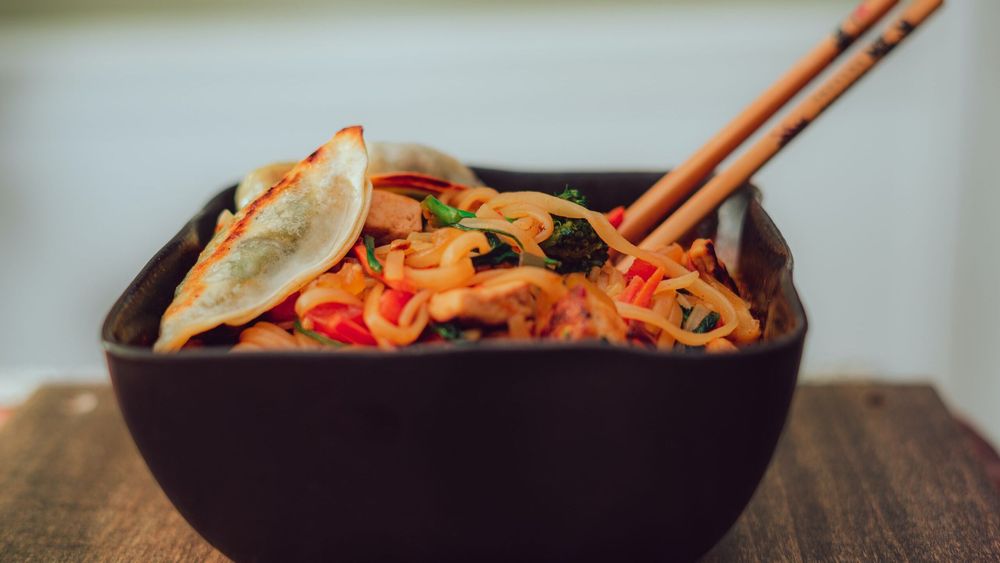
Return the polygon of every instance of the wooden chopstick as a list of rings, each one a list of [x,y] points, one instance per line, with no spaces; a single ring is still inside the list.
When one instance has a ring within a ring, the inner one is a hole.
[[[908,36],[943,4],[943,0],[917,0],[904,11],[899,19],[865,50],[856,54],[819,87],[816,91],[794,108],[782,122],[754,144],[729,167],[712,179],[639,244],[642,248],[655,249],[675,241],[711,212],[728,196],[747,181],[762,167]]]
[[[627,209],[619,231],[624,237],[634,242],[660,222],[668,212],[693,190],[710,172],[855,41],[897,4],[899,0],[864,0],[840,26],[799,61],[734,119],[687,160],[661,179]]]

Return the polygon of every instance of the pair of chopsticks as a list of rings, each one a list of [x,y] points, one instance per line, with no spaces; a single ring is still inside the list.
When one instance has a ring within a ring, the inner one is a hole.
[[[811,51],[737,117],[685,162],[662,178],[628,208],[619,229],[624,237],[634,242],[661,220],[662,216],[693,191],[721,162],[862,35],[897,4],[899,0],[864,0],[833,33]],[[942,5],[944,0],[915,0],[888,29],[866,49],[856,54],[795,108],[772,130],[753,144],[727,168],[714,177],[641,241],[641,248],[656,249],[676,241],[749,179]]]

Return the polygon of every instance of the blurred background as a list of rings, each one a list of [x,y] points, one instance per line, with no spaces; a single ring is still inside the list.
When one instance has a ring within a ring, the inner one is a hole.
[[[0,345],[0,405],[17,403],[42,381],[107,379],[97,335],[102,316],[143,264],[209,197],[261,163],[304,156],[344,125],[362,123],[369,139],[419,141],[447,151],[470,163],[521,169],[661,169],[682,161],[848,13],[855,0],[639,2],[474,3],[445,0],[382,3],[301,1],[281,4],[219,0],[4,0],[0,5]],[[997,444],[1000,440],[1000,227],[996,219],[1000,196],[993,169],[1000,145],[1000,35],[1000,1],[955,0],[757,176],[766,205],[797,256],[796,279],[812,320],[803,369],[804,380],[851,377],[932,382],[955,411],[966,416]]]

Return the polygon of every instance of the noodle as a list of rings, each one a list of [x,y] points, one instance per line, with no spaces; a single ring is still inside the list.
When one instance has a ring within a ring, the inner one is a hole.
[[[563,282],[562,277],[552,272],[539,268],[526,266],[509,269],[483,282],[483,287],[491,287],[515,281],[521,281],[537,287],[552,297],[557,299],[565,295],[567,289]]]
[[[418,288],[436,291],[443,291],[464,285],[475,275],[475,269],[470,258],[463,258],[455,264],[427,269],[417,269],[405,267],[405,278]]]
[[[462,190],[456,193],[449,204],[462,210],[475,212],[478,207],[496,196],[498,192],[492,188],[484,187],[478,187],[464,190]]]
[[[509,218],[520,219],[514,223],[520,225],[520,220],[525,219],[535,223],[539,229],[538,233],[534,235],[534,240],[539,243],[550,237],[554,229],[554,223],[551,215],[540,208],[536,206],[528,204],[513,204],[504,208],[503,216]],[[526,232],[527,228],[521,227]]]
[[[689,274],[688,270],[668,257],[637,247],[621,236],[603,215],[571,202],[557,197],[535,192],[508,192],[497,196],[489,204],[498,209],[510,204],[527,202],[535,205],[552,214],[570,218],[579,218],[586,219],[601,238],[612,248],[624,254],[636,257],[654,265],[662,267],[673,278]],[[733,332],[738,324],[734,307],[720,292],[703,281],[697,280],[687,288],[691,292],[717,307],[724,323],[722,327],[711,331],[716,337],[724,337]],[[688,340],[702,340],[689,332]],[[687,345],[683,337],[676,338]]]
[[[545,254],[535,240],[533,235],[514,224],[510,223],[503,219],[495,219],[465,218],[458,224],[464,227],[474,229],[485,230],[497,233],[503,233],[513,238],[515,244],[526,252],[544,258]]]
[[[668,333],[678,341],[689,346],[702,346],[714,339],[723,337],[732,332],[724,327],[715,329],[705,333],[695,333],[681,329],[670,323],[667,319],[651,310],[622,302],[615,302],[616,308],[623,318],[641,321],[655,326]]]
[[[295,304],[295,312],[300,318],[304,318],[308,312],[320,305],[328,303],[337,303],[349,305],[361,306],[362,302],[359,298],[339,288],[333,287],[312,287],[307,289],[300,295]]]
[[[300,289],[299,294],[268,313],[269,322],[259,322],[242,330],[234,351],[328,349],[344,346],[377,346],[387,350],[423,342],[453,339],[602,339],[611,343],[633,343],[665,351],[679,345],[723,350],[760,339],[760,325],[745,301],[717,279],[715,270],[688,270],[689,253],[675,243],[656,252],[638,247],[622,237],[605,216],[564,198],[536,192],[499,192],[487,187],[443,190],[438,197],[443,206],[422,210],[437,217],[412,232],[396,229],[386,243],[367,251],[361,242],[353,243],[354,254],[340,262],[339,269],[319,275]],[[604,258],[609,248],[625,257],[616,267]],[[318,313],[310,313],[325,304],[337,304]],[[549,260],[539,243],[544,243],[554,259]],[[497,237],[511,247],[495,246]]]
[[[475,231],[466,232],[451,240],[442,254],[440,264],[443,266],[450,266],[455,264],[461,259],[465,257],[473,250],[478,250],[480,254],[488,253],[491,248],[490,244],[483,232]]]
[[[282,349],[318,349],[324,347],[319,342],[299,333],[291,334],[274,324],[267,322],[258,322],[253,326],[242,331],[240,335],[239,343],[232,348],[237,351],[267,350]]]
[[[463,230],[447,228],[435,231],[430,239],[433,246],[425,250],[413,253],[407,256],[405,261],[407,265],[416,268],[424,268],[436,266],[440,263],[447,246],[453,239],[463,235]]]

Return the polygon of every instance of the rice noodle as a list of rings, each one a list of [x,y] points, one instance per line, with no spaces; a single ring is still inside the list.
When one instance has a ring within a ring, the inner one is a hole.
[[[358,297],[338,287],[311,287],[301,293],[295,303],[295,313],[299,318],[303,318],[313,309],[320,305],[328,303],[338,303],[348,305],[362,306],[362,302]]]
[[[459,223],[460,226],[473,229],[487,230],[499,233],[504,233],[514,238],[513,244],[522,248],[526,252],[544,258],[545,254],[535,240],[532,234],[513,224],[503,219],[482,219],[477,217],[462,219]]]
[[[407,255],[405,261],[406,265],[416,268],[425,268],[440,265],[441,258],[447,247],[450,242],[463,234],[462,230],[450,228],[446,228],[435,231],[431,240],[432,245],[430,248]]]
[[[418,269],[405,267],[405,278],[419,289],[429,289],[435,291],[442,291],[465,285],[475,274],[475,269],[470,258],[463,258],[456,263],[448,266],[426,269]]]
[[[731,332],[724,327],[715,329],[706,333],[695,333],[678,328],[661,315],[657,314],[652,310],[621,302],[615,302],[618,313],[624,318],[644,322],[655,326],[665,331],[675,338],[680,343],[691,346],[702,346],[714,339],[723,337]]]
[[[555,299],[561,298],[568,291],[561,276],[553,272],[540,268],[529,266],[506,269],[500,274],[481,283],[483,287],[489,287],[516,281],[522,281],[537,287]]]
[[[401,282],[404,278],[404,263],[405,255],[403,251],[399,250],[392,250],[386,255],[384,266],[384,276],[387,281],[392,282]]]
[[[535,205],[551,214],[569,218],[579,218],[586,219],[601,239],[613,249],[623,254],[636,257],[656,266],[662,267],[672,279],[689,274],[689,270],[675,261],[665,256],[637,247],[620,235],[603,214],[589,210],[572,202],[553,196],[536,192],[506,192],[491,200],[489,204],[498,209],[514,203],[529,203]],[[716,307],[724,322],[723,326],[712,331],[715,337],[723,337],[734,331],[738,324],[735,310],[732,304],[716,289],[699,279],[693,282],[687,289]],[[702,340],[702,336],[687,332],[689,340]],[[675,336],[680,341],[688,345],[684,338]]]
[[[488,201],[497,195],[497,190],[486,187],[478,187],[459,191],[453,196],[450,205],[463,210],[474,212],[482,204]]]
[[[520,220],[525,219],[534,224],[539,230],[533,237],[535,241],[539,243],[549,238],[554,230],[554,222],[552,216],[537,206],[523,203],[516,203],[504,207],[502,215],[507,218],[520,219],[516,222],[520,227]],[[521,227],[524,230],[528,232],[529,228]]]
[[[699,273],[696,271],[692,271],[687,274],[665,280],[659,283],[653,295],[657,295],[664,293],[686,288],[693,284],[697,280],[699,279]]]
[[[485,235],[481,232],[477,231],[470,231],[461,234],[453,239],[448,244],[441,256],[440,264],[443,266],[449,266],[455,264],[461,259],[465,257],[473,250],[477,250],[481,254],[485,254],[491,250],[491,246]]]

